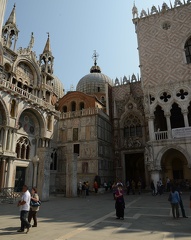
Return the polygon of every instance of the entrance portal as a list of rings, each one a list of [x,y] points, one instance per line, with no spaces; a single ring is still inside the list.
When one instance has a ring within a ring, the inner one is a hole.
[[[16,171],[15,182],[15,191],[17,192],[21,192],[22,190],[22,188],[25,183],[25,178],[26,168],[24,167],[16,167]]]
[[[143,153],[137,153],[135,154],[126,154],[125,157],[125,168],[126,180],[129,179],[133,180],[137,183],[140,178],[142,182],[142,186],[145,187],[145,170],[144,161],[144,157]]]

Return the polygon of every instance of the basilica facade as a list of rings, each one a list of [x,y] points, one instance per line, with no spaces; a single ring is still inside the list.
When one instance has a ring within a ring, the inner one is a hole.
[[[97,53],[93,55],[94,63],[88,74],[80,79],[75,90],[64,93],[62,83],[53,73],[54,58],[50,46],[50,35],[38,59],[33,51],[34,37],[32,32],[27,47],[17,49],[16,43],[19,36],[19,31],[16,24],[16,7],[14,6],[9,18],[4,20],[6,0],[1,0],[2,6],[0,24],[2,31],[0,37],[0,177],[0,188],[14,188],[14,191],[19,191],[24,183],[30,186],[37,186],[42,200],[49,200],[49,193],[64,193],[68,196],[76,196],[78,182],[88,181],[91,189],[95,180],[101,185],[105,182],[121,181],[125,183],[128,179],[141,180],[144,187],[149,187],[151,179],[156,183],[160,178],[164,180],[168,177],[173,180],[180,181],[187,179],[191,181],[191,97],[190,92],[191,50],[191,32],[189,26],[190,20],[191,1],[175,1],[173,6],[165,3],[160,7],[153,6],[149,12],[143,10],[139,13],[135,5],[132,10],[135,29],[137,35],[140,60],[140,76],[134,75],[112,80],[102,72],[97,63]]]

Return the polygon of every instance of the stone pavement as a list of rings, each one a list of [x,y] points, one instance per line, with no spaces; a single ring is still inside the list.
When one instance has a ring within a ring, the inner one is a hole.
[[[18,240],[26,239],[49,240],[115,240],[119,239],[123,240],[127,239],[134,240],[144,239],[145,240],[186,240],[191,239],[191,211],[189,208],[189,193],[184,193],[182,197],[184,204],[186,213],[189,218],[181,218],[175,221],[172,217],[170,205],[167,200],[168,194],[166,193],[160,196],[153,196],[149,193],[143,193],[140,195],[133,195],[125,196],[126,206],[124,220],[117,220],[115,216],[114,201],[112,197],[112,193],[106,193],[97,195],[93,194],[85,198],[75,198],[51,197],[49,202],[43,202],[40,210],[38,214],[38,228],[31,228],[28,234],[16,232],[20,225],[19,214],[19,210],[15,204],[0,203],[0,240]]]

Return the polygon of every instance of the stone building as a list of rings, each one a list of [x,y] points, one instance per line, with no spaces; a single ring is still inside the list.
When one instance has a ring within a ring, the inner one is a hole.
[[[19,31],[16,24],[15,5],[8,19],[3,26],[0,41],[0,108],[0,188],[14,187],[16,191],[20,191],[24,183],[30,186],[38,186],[42,200],[47,200],[49,196],[50,166],[52,146],[51,148],[51,139],[54,132],[54,125],[59,119],[59,113],[55,108],[55,104],[59,98],[63,97],[63,87],[61,83],[53,74],[53,62],[54,58],[50,48],[50,40],[49,35],[44,49],[38,61],[35,54],[32,50],[34,42],[34,37],[32,33],[28,47],[16,49],[16,43]],[[6,1],[1,1],[1,6],[6,6]],[[5,8],[1,9],[3,15]],[[2,24],[3,19],[2,17],[0,26]]]
[[[78,83],[75,91],[70,91],[64,95],[62,82],[53,74],[53,66],[54,58],[50,46],[50,35],[38,60],[33,50],[34,40],[33,32],[26,48],[16,48],[16,44],[19,34],[16,23],[15,5],[10,15],[3,25],[6,0],[0,0],[1,5],[0,14],[0,26],[2,30],[0,34],[0,174],[0,189],[13,187],[15,191],[20,191],[22,184],[38,187],[42,200],[48,200],[50,192],[66,192],[66,196],[76,196],[78,182],[88,181],[91,189],[95,179],[101,184],[110,181],[121,181],[125,183],[127,179],[142,180],[144,186],[149,188],[151,179],[157,182],[161,177],[164,181],[168,177],[174,180],[181,181],[185,179],[191,180],[191,97],[190,92],[191,50],[191,32],[189,27],[190,19],[191,1],[175,1],[173,6],[165,3],[160,7],[153,6],[150,11],[142,10],[140,14],[134,4],[133,11],[133,21],[137,35],[140,60],[140,77],[134,74],[130,77],[117,78],[113,81],[103,73],[97,63],[97,55],[94,51],[94,64],[87,75],[81,78]]]
[[[145,146],[145,165],[150,174],[151,178],[157,181],[160,177],[164,179],[168,178],[176,180],[187,179],[191,179],[191,94],[191,90],[190,86],[191,80],[190,76],[191,66],[191,53],[190,49],[191,43],[191,32],[189,26],[191,19],[190,11],[191,9],[191,1],[180,1],[174,0],[174,6],[163,3],[161,9],[153,6],[150,12],[142,10],[139,17],[136,7],[133,8],[134,23],[137,35],[140,60],[141,79],[144,98],[144,106],[145,118],[148,124],[149,136],[148,140]]]

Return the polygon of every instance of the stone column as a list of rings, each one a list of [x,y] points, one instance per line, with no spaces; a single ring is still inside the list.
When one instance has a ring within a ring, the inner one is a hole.
[[[77,195],[77,154],[69,153],[67,153],[66,156],[66,197],[76,197]]]
[[[154,133],[154,116],[149,116],[148,122],[149,132],[149,136],[151,141],[154,140],[155,140]]]
[[[5,180],[5,176],[6,164],[6,159],[3,158],[1,161],[1,166],[0,170],[1,168],[0,175],[0,189],[4,187]]]
[[[170,114],[165,114],[167,124],[168,138],[171,139],[172,137],[172,132],[170,118]]]
[[[33,164],[33,186],[36,187],[37,185],[37,176],[38,170],[39,158],[36,154],[35,158],[34,156],[32,160]]]
[[[6,180],[6,187],[13,187],[13,161],[14,160],[10,159],[8,161],[8,166]]]
[[[16,147],[14,145],[15,140],[14,142],[15,138],[15,133],[13,129],[11,136],[12,135],[11,147],[11,151],[15,151],[14,150]]]
[[[6,127],[5,129],[3,139],[2,149],[5,151],[6,149],[7,137],[7,133],[8,131]]]
[[[183,114],[185,127],[189,127],[188,118],[188,112],[189,111],[185,110],[182,112]]]

